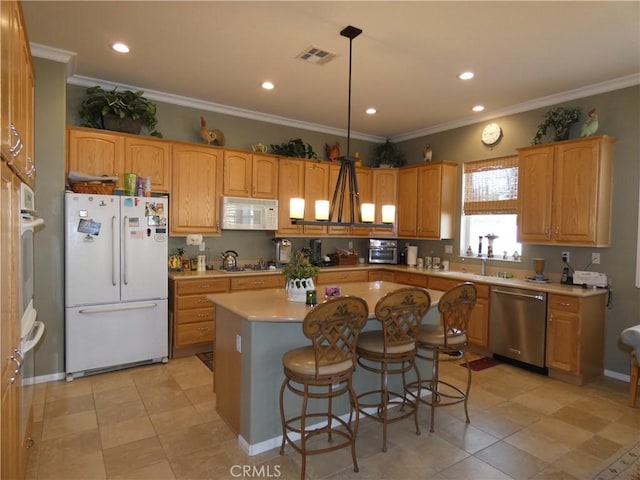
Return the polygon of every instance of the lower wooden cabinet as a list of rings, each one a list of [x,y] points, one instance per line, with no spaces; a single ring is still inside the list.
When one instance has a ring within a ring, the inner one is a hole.
[[[327,284],[351,282],[365,282],[369,280],[369,275],[367,270],[361,270],[357,271],[323,272],[318,273],[316,284]]]
[[[368,281],[382,281],[395,282],[395,273],[391,271],[379,270],[370,270],[368,273]]]
[[[209,294],[219,292],[225,292],[229,290],[229,278],[209,278],[207,279],[171,279],[169,285],[171,330],[170,334],[171,340],[171,357],[178,357],[212,350],[215,339],[215,311],[214,304],[205,297]]]
[[[477,294],[476,304],[472,312],[468,327],[467,336],[469,345],[476,347],[484,351],[488,351],[489,345],[489,294],[490,290],[489,285],[475,283]],[[446,291],[461,283],[461,280],[447,279],[433,276],[429,278],[428,288],[433,290]]]
[[[427,288],[429,278],[425,275],[421,274],[406,272],[395,272],[395,282],[403,284]]]
[[[555,294],[548,294],[547,326],[546,362],[549,370],[549,376],[580,385],[588,379],[602,374],[604,358],[604,344],[605,332],[604,327],[605,295],[598,295],[587,297],[578,297]]]
[[[284,288],[285,284],[285,279],[283,275],[279,274],[276,275],[272,274],[261,274],[263,275],[240,276],[231,279],[231,291],[272,288]]]

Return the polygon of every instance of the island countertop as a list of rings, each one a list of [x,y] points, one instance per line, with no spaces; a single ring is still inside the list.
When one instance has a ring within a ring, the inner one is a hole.
[[[210,294],[206,297],[216,304],[230,311],[251,322],[301,322],[311,308],[303,303],[290,302],[287,297],[287,292],[285,288],[272,289],[252,290]],[[380,281],[372,282],[353,282],[341,284],[341,294],[362,297],[369,306],[371,319],[374,315],[375,304],[383,295],[399,288],[408,288],[409,286],[392,282]],[[433,307],[437,304],[443,292],[429,289]],[[324,286],[319,286],[318,291],[318,303],[324,299]]]

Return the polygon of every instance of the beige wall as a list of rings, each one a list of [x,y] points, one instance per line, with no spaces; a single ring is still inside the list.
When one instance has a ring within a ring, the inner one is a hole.
[[[605,368],[628,375],[628,359],[617,346],[618,333],[625,327],[637,323],[640,316],[640,292],[633,286],[637,229],[640,166],[638,110],[640,87],[632,87],[567,103],[582,106],[584,111],[596,106],[600,117],[600,132],[617,137],[614,188],[614,210],[612,247],[603,249],[532,246],[524,246],[522,269],[532,257],[541,256],[547,258],[548,270],[557,272],[561,271],[560,252],[570,249],[573,267],[580,268],[587,264],[592,250],[601,252],[601,264],[598,270],[606,272],[613,280],[613,306],[607,312],[607,331]],[[47,333],[44,341],[36,353],[36,375],[44,376],[63,372],[64,346],[63,315],[63,214],[64,124],[78,124],[76,110],[85,88],[64,85],[65,66],[36,58],[36,154],[38,165],[36,196],[39,208],[48,223],[46,231],[37,238],[36,262],[39,273],[36,285],[36,305],[47,325]],[[323,159],[324,145],[340,141],[345,154],[346,140],[333,135],[202,111],[158,102],[159,130],[169,139],[198,142],[199,115],[204,115],[210,127],[223,130],[229,147],[248,149],[252,143],[279,143],[298,137],[311,144]],[[544,113],[551,107],[491,120],[501,123],[505,136],[495,148],[489,149],[480,143],[480,133],[485,122],[403,142],[401,147],[411,164],[421,162],[424,145],[430,143],[434,151],[434,160],[450,160],[458,162],[514,154],[516,148],[529,144]],[[236,249],[242,259],[273,258],[274,252],[273,242],[262,232],[234,232],[207,239],[207,245],[214,255],[228,249]],[[459,238],[450,241],[412,242],[419,245],[422,256],[433,252],[444,258],[457,259],[444,253],[444,246],[451,243],[457,253]],[[361,151],[365,164],[369,164],[373,142],[352,139],[350,152]],[[323,243],[323,251],[332,251],[335,246],[346,247],[347,239],[325,239]],[[170,250],[184,245],[183,238],[171,238]],[[354,248],[366,252],[366,240],[354,240]],[[305,246],[307,239],[294,239],[294,248]]]

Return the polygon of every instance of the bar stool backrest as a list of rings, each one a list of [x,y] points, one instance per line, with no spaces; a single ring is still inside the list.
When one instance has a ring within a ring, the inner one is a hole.
[[[341,363],[347,360],[351,361],[353,368],[355,368],[356,355],[355,350],[360,331],[367,322],[369,310],[366,301],[359,297],[345,295],[341,297],[331,298],[318,305],[308,312],[303,322],[303,334],[312,340],[315,357],[315,377],[319,377],[319,368]]]
[[[420,325],[431,304],[430,294],[427,290],[414,287],[407,287],[398,289],[385,295],[376,304],[375,313],[378,320],[383,324],[384,354],[393,353],[395,349],[415,342]]]
[[[466,335],[471,314],[476,302],[477,294],[475,285],[469,282],[465,282],[454,287],[445,292],[440,299],[438,307],[441,317],[441,321],[444,331],[444,347],[446,348],[450,340],[455,337]]]

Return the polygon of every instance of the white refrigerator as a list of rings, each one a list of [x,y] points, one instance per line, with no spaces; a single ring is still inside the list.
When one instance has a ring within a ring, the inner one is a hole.
[[[143,363],[166,362],[168,357],[168,283],[167,279],[168,227],[168,197],[139,197],[85,194],[65,192],[65,368],[68,380],[87,374],[98,373]]]

